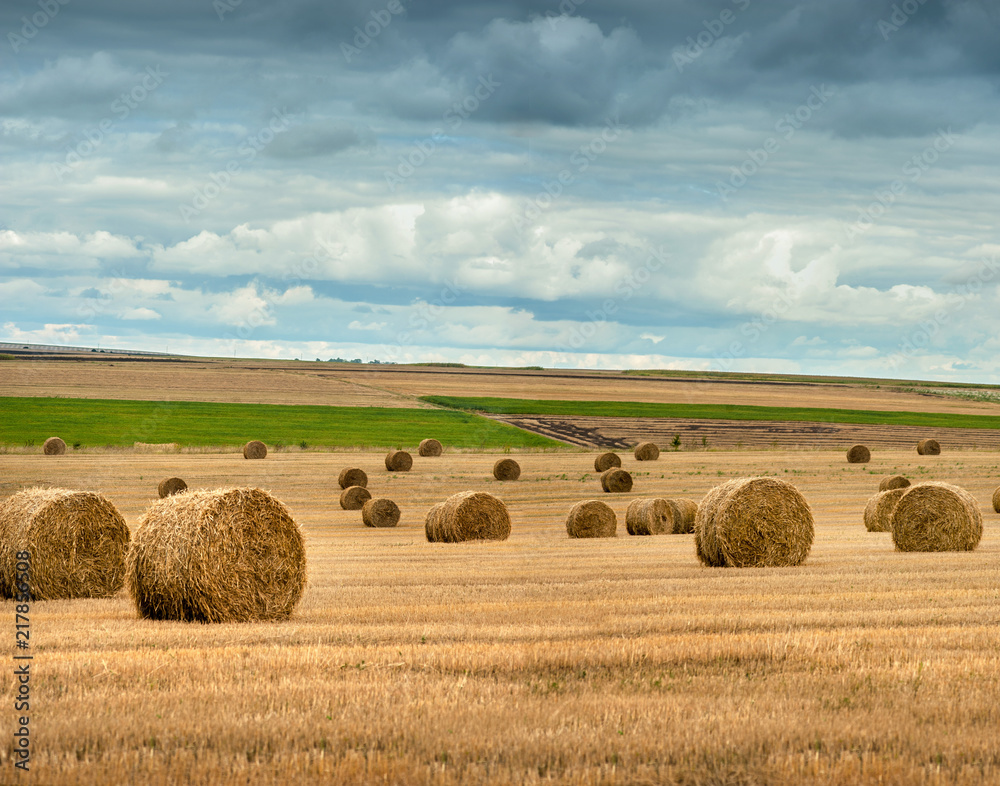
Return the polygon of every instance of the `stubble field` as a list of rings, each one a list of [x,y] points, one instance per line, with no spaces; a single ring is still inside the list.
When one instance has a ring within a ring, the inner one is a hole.
[[[133,527],[163,477],[179,474],[193,487],[260,485],[286,503],[306,534],[310,584],[292,620],[277,625],[204,625],[142,621],[124,593],[113,599],[43,602],[32,605],[34,683],[32,772],[28,779],[12,771],[10,735],[2,749],[1,782],[61,784],[518,783],[599,784],[993,783],[1000,779],[1000,560],[1000,520],[988,503],[1000,476],[1000,455],[983,451],[949,452],[937,457],[878,451],[869,465],[847,465],[841,451],[666,452],[655,462],[623,461],[637,482],[629,495],[601,494],[590,453],[512,454],[522,465],[521,480],[499,484],[489,473],[498,455],[454,453],[416,460],[411,473],[386,473],[380,453],[273,453],[262,461],[245,461],[237,454],[0,455],[0,475],[8,488],[40,484],[99,490],[116,504]],[[628,501],[643,496],[700,496],[728,477],[769,473],[795,482],[813,507],[817,537],[806,565],[789,569],[709,570],[696,561],[692,536],[629,537],[623,526]],[[975,553],[903,554],[894,551],[889,533],[866,533],[860,515],[880,476],[899,472],[916,479],[946,480],[968,488],[984,508],[985,536]],[[428,544],[422,529],[430,505],[466,488],[489,491],[507,502],[514,525],[510,538],[502,543]],[[356,511],[339,510],[336,474],[350,464],[367,470],[372,494],[397,500],[403,519],[395,529],[367,530]],[[607,500],[619,514],[619,536],[611,541],[569,540],[563,523],[571,503],[588,497]],[[6,729],[13,720],[11,669],[2,675]],[[6,605],[3,626],[13,641],[13,615]]]

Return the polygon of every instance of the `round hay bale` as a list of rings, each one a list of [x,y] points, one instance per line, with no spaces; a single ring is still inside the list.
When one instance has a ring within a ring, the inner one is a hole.
[[[158,485],[158,494],[159,498],[163,498],[186,491],[188,487],[185,481],[178,477],[172,477],[162,480]]]
[[[368,479],[367,475],[361,468],[344,468],[339,474],[338,481],[339,486],[344,489],[354,486],[367,487]]]
[[[17,555],[25,551],[30,554],[29,580],[31,600],[78,598],[101,598],[113,596],[123,587],[130,532],[123,517],[109,500],[96,493],[56,488],[49,489],[33,488],[20,491],[0,502],[0,597],[11,598],[18,594],[17,564],[21,561]]]
[[[609,469],[621,467],[621,459],[615,452],[606,452],[595,458],[594,467],[596,472],[603,473]]]
[[[657,445],[652,442],[644,442],[636,445],[634,452],[635,459],[641,461],[649,461],[658,459],[660,451]]]
[[[66,451],[66,445],[65,441],[58,437],[49,437],[43,444],[43,455],[63,455]]]
[[[306,559],[302,533],[284,504],[259,488],[226,488],[208,491],[193,491],[159,500],[141,515],[129,552],[126,571],[129,590],[140,615],[148,619],[211,622],[243,622],[287,619],[303,593],[306,577]]]
[[[992,499],[993,508],[995,512],[1000,513],[1000,486],[994,492]]]
[[[963,488],[935,481],[913,485],[904,490],[891,516],[891,528],[893,540],[897,550],[906,552],[971,551],[977,547],[983,532],[982,514],[973,496]]]
[[[671,533],[674,527],[674,510],[667,500],[662,498],[651,498],[647,499],[637,499],[630,502],[626,510],[626,528],[629,535],[647,536]]]
[[[245,459],[262,459],[266,457],[267,453],[267,447],[262,441],[254,440],[245,444],[243,448],[243,455]]]
[[[674,498],[666,500],[674,508],[673,517],[673,527],[672,534],[692,534],[695,530],[695,523],[698,510],[698,503],[691,499],[687,498]]]
[[[613,509],[604,502],[597,500],[589,500],[576,503],[570,510],[566,523],[567,532],[571,538],[592,538],[617,537],[617,518]]]
[[[512,459],[507,458],[498,460],[494,465],[493,470],[494,478],[501,481],[513,481],[519,478],[521,471],[519,463]]]
[[[357,510],[362,509],[365,503],[371,499],[372,495],[364,486],[349,486],[340,493],[340,504],[343,510]]]
[[[940,445],[935,439],[923,439],[918,442],[917,451],[919,455],[940,455],[941,449]]]
[[[363,523],[369,527],[395,527],[400,519],[400,509],[392,500],[385,498],[374,498],[365,502],[362,508],[362,515]]]
[[[601,485],[604,492],[617,493],[626,493],[632,490],[633,482],[630,473],[625,470],[618,468],[612,468],[601,474]]]
[[[872,457],[870,451],[865,445],[854,445],[847,451],[847,459],[848,463],[856,464],[861,463],[868,463]]]
[[[800,565],[811,550],[814,533],[813,515],[807,502],[793,485],[785,481],[766,477],[741,478],[723,485],[726,489],[714,496],[711,491],[698,509],[699,531],[704,541],[698,549],[704,563],[714,566],[749,567],[774,567]]]
[[[430,438],[421,441],[418,446],[418,454],[422,457],[434,457],[441,456],[443,451],[443,446],[438,440]]]
[[[399,450],[393,450],[388,453],[385,458],[385,466],[388,471],[397,472],[405,472],[411,470],[413,461],[411,454],[405,451]]]
[[[906,477],[899,475],[884,477],[879,484],[879,491],[886,491],[894,489],[906,488],[912,484]]]
[[[511,525],[509,514],[503,502],[494,496],[484,492],[465,491],[455,494],[444,501],[433,506],[428,513],[425,523],[425,534],[430,542],[461,542],[473,540],[505,540],[509,536]]]
[[[863,518],[866,529],[870,532],[890,532],[892,515],[896,505],[907,488],[903,487],[880,492],[871,497],[866,505]]]

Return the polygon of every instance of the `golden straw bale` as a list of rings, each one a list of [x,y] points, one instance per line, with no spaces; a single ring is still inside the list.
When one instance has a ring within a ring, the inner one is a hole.
[[[896,505],[907,488],[901,487],[877,493],[869,499],[866,505],[863,518],[866,529],[870,532],[891,532],[891,518]]]
[[[367,474],[360,468],[351,467],[343,469],[339,474],[338,479],[338,484],[343,490],[353,486],[367,487],[368,479]]]
[[[110,597],[122,588],[125,577],[125,561],[131,533],[123,517],[109,500],[97,493],[57,488],[32,488],[20,491],[0,502],[0,596],[7,598],[20,594],[17,564],[24,561],[18,555],[27,552],[30,556],[29,576],[30,596],[33,600]]]
[[[697,548],[699,556],[705,564],[712,566],[739,567],[771,567],[800,565],[810,552],[814,534],[814,521],[809,505],[795,487],[786,481],[765,477],[741,478],[722,485],[725,489],[716,494],[710,493],[699,507],[697,529],[701,541]]]
[[[636,460],[643,461],[649,461],[658,459],[660,451],[657,445],[652,442],[644,442],[637,445],[634,450],[634,456]]]
[[[363,486],[349,486],[340,493],[340,506],[345,510],[360,510],[366,502],[370,500],[372,496],[370,492]]]
[[[603,472],[600,479],[603,491],[613,493],[625,493],[630,492],[633,486],[633,482],[631,474],[625,470],[618,468],[613,468]]]
[[[573,538],[596,538],[617,537],[617,518],[613,509],[604,502],[597,500],[580,501],[573,505],[567,518],[566,526],[569,536]]]
[[[161,481],[158,485],[158,497],[162,498],[186,491],[188,487],[185,481],[178,477],[171,477]]]
[[[227,488],[193,491],[156,501],[141,515],[128,555],[126,574],[129,591],[142,618],[206,622],[245,622],[287,619],[301,597],[306,583],[306,557],[302,533],[284,504],[259,488]]]
[[[976,548],[983,534],[982,514],[974,497],[966,490],[951,484],[936,482],[914,484],[906,489],[896,505],[891,518],[892,537],[897,550],[926,552],[939,551],[970,551]]]
[[[394,472],[404,472],[409,471],[412,467],[413,462],[411,454],[405,451],[399,450],[392,450],[385,456],[385,466],[387,470]]]
[[[256,460],[265,458],[267,454],[267,448],[265,444],[258,440],[253,440],[246,443],[243,448],[243,455],[245,459],[252,459]]]
[[[483,492],[465,491],[453,495],[446,500],[433,506],[428,513],[425,523],[425,534],[430,542],[461,542],[473,540],[505,540],[509,536],[511,528],[510,516],[504,503],[493,495]]]
[[[493,475],[495,479],[503,481],[513,481],[518,479],[521,473],[521,469],[517,461],[506,457],[495,462],[493,469]]]
[[[609,469],[621,467],[621,459],[615,452],[605,452],[596,457],[594,462],[595,472],[602,473]]]
[[[903,476],[899,475],[892,476],[888,476],[882,479],[879,484],[879,491],[886,491],[894,489],[904,488],[910,486],[911,482]]]
[[[394,501],[386,498],[374,498],[365,502],[362,508],[362,519],[366,527],[395,527],[400,519],[400,510]]]
[[[429,438],[421,441],[418,446],[418,455],[422,457],[434,457],[441,456],[443,451],[443,447],[439,440]]]

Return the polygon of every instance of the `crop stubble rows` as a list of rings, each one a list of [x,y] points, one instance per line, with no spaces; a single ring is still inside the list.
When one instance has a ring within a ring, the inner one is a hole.
[[[867,467],[846,466],[841,453],[666,454],[646,465],[623,456],[637,483],[629,495],[601,495],[590,454],[520,455],[521,480],[502,484],[489,477],[495,455],[454,455],[417,460],[411,473],[387,474],[380,454],[275,454],[258,463],[229,455],[0,456],[6,490],[38,483],[93,489],[109,495],[133,526],[163,476],[180,475],[193,487],[257,484],[285,501],[306,532],[311,584],[294,619],[279,625],[207,626],[139,621],[127,599],[38,603],[33,615],[37,654],[36,776],[50,784],[123,782],[280,783],[290,782],[511,783],[770,783],[987,782],[999,774],[994,732],[1000,722],[998,516],[988,512],[983,543],[974,554],[896,554],[887,533],[865,533],[860,513],[883,473],[955,482],[971,490],[985,509],[1000,472],[993,454],[923,457],[907,452],[879,454]],[[766,472],[795,481],[815,509],[818,537],[805,567],[787,570],[708,570],[697,565],[691,536],[627,537],[623,509],[635,497],[672,494],[698,497],[723,478]],[[503,544],[427,544],[421,531],[425,511],[450,493],[470,488],[492,491],[509,504],[513,533]],[[366,469],[373,493],[397,499],[404,513],[399,528],[373,532],[337,504],[336,475],[349,463]],[[602,542],[569,540],[564,518],[572,502],[593,496],[610,502],[619,515],[619,538]],[[3,673],[3,695],[10,697],[11,677]],[[10,773],[9,742],[0,763]]]

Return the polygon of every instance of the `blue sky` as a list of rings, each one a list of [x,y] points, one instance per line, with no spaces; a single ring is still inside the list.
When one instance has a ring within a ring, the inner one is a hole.
[[[160,4],[97,0],[16,0],[0,8],[0,341],[87,344],[213,355],[465,362],[469,364],[778,371],[1000,382],[1000,238],[999,51],[1000,6],[964,0],[865,1],[725,0],[706,2],[568,0],[264,2],[253,0],[189,0]]]

